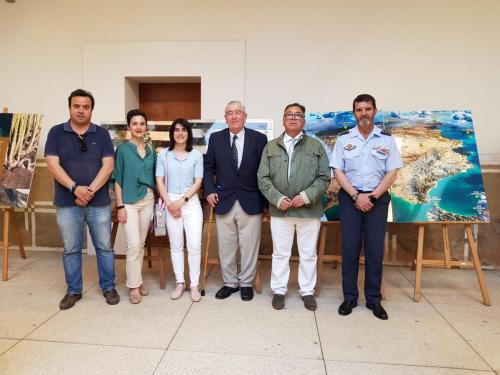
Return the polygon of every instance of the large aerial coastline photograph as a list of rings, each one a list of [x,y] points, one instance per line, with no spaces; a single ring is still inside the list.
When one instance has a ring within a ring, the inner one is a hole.
[[[398,178],[391,188],[392,203],[389,217],[390,221],[402,223],[431,222],[489,222],[489,214],[480,166],[471,110],[442,110],[438,111],[378,111],[375,120],[376,125],[392,132],[405,166],[398,172]],[[305,132],[319,140],[331,155],[338,134],[357,125],[351,111],[342,112],[316,112],[307,114]],[[338,220],[338,211],[335,188],[325,198],[325,216],[327,220]]]

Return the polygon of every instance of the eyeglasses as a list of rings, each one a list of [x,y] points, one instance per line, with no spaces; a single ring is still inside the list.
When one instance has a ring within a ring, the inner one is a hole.
[[[299,120],[304,118],[304,115],[301,113],[294,113],[288,112],[284,114],[284,116],[285,118],[290,120],[295,119],[299,119]]]
[[[83,136],[82,135],[78,135],[78,140],[80,144],[80,151],[83,152],[87,152],[87,145]]]

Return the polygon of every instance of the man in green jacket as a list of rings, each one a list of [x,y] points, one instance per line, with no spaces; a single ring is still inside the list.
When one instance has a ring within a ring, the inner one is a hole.
[[[279,137],[268,143],[263,152],[257,176],[260,190],[269,202],[270,222],[273,244],[271,287],[274,293],[272,306],[278,310],[283,308],[290,270],[289,262],[295,231],[297,235],[297,243],[300,261],[298,276],[299,292],[303,299],[305,308],[315,310],[317,305],[313,295],[317,277],[316,270],[317,257],[316,246],[320,225],[320,219],[323,214],[321,198],[330,181],[330,173],[327,156],[324,148],[318,141],[304,134],[302,130],[305,123],[305,107],[297,102],[286,106],[283,117],[284,133]]]

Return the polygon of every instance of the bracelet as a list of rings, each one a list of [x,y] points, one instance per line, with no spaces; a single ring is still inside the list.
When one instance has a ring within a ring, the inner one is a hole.
[[[117,210],[119,210],[125,208],[125,206],[123,205],[119,206],[117,206]]]

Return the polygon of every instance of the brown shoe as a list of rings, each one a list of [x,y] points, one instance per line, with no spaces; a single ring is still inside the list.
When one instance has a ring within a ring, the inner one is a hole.
[[[141,294],[139,288],[131,288],[129,294],[129,299],[130,303],[135,304],[137,304],[141,302]]]
[[[59,306],[61,310],[66,310],[72,308],[75,304],[76,302],[82,298],[82,294],[77,294],[73,295],[69,293],[66,293],[64,297],[60,302]]]
[[[106,300],[106,303],[110,305],[115,305],[119,303],[120,299],[120,297],[118,293],[115,289],[111,289],[111,290],[103,292],[103,294]]]
[[[304,302],[304,307],[309,310],[314,311],[317,309],[317,304],[315,299],[313,295],[305,295],[307,296],[302,296],[303,304]]]
[[[272,305],[274,309],[279,310],[283,309],[285,306],[285,295],[281,294],[274,294],[273,297],[272,301]]]
[[[141,296],[148,296],[149,294],[149,289],[148,289],[141,284],[139,287],[139,291]]]

